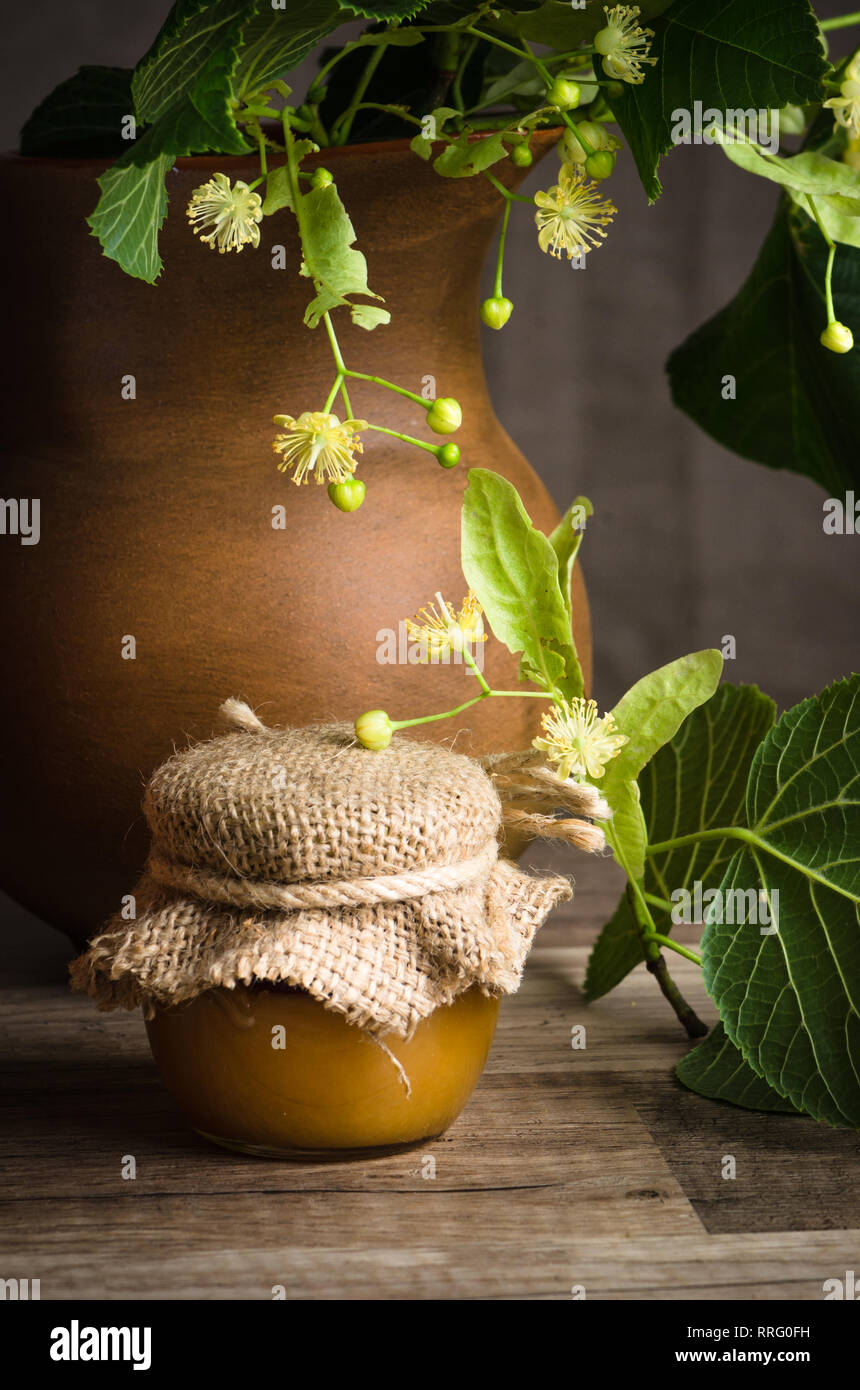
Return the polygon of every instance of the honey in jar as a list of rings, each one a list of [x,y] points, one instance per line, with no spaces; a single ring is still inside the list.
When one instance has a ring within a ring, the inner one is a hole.
[[[482,1073],[495,1030],[499,1001],[473,987],[420,1023],[409,1041],[390,1036],[381,1043],[298,988],[256,986],[209,990],[186,1003],[157,1011],[147,1024],[152,1052],[169,1090],[197,1132],[221,1145],[262,1156],[305,1156],[407,1145],[439,1135],[458,1117]]]

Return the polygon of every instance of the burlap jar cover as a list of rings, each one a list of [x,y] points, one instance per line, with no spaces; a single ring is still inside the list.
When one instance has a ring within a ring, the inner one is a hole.
[[[497,855],[503,818],[532,834],[553,831],[590,850],[603,846],[602,832],[588,821],[551,819],[535,808],[553,783],[552,800],[568,812],[598,816],[606,812],[593,790],[560,783],[525,754],[493,760],[489,769],[444,748],[399,737],[381,754],[360,747],[349,725],[267,730],[245,705],[230,700],[221,711],[237,730],[179,753],[157,770],[147,788],[143,806],[153,839],[150,858],[134,894],[134,921],[117,914],[71,967],[72,987],[90,993],[104,1009],[143,1006],[146,1012],[180,1003],[214,987],[277,981],[297,986],[374,1035],[409,1037],[420,1021],[474,985],[489,995],[515,992],[533,936],[554,904],[572,895],[567,878],[530,876]]]

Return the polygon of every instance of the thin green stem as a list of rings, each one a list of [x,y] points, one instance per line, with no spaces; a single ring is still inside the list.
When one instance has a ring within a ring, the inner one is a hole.
[[[484,694],[489,695],[492,693],[489,685],[471,654],[465,647],[462,653],[464,662],[478,681]]]
[[[345,365],[329,312],[323,314],[323,320],[333,355],[336,367],[339,373],[343,376],[349,375],[348,370]]]
[[[658,954],[657,959],[646,961],[646,968],[654,975],[662,992],[684,1027],[689,1037],[698,1038],[706,1036],[709,1028],[700,1019],[684,998],[671,976],[662,954]]]
[[[482,39],[489,43],[506,51],[522,60],[523,54],[522,50],[492,35],[479,31],[472,26],[465,27],[465,32],[478,39]],[[528,56],[535,61],[530,53]]]
[[[701,967],[702,963],[701,957],[692,951],[670,938],[659,933],[655,933],[651,939],[663,946],[672,950]]]
[[[259,182],[266,178],[267,174],[267,161],[264,135],[257,120],[256,126],[256,130],[260,163],[261,175]],[[256,183],[251,186],[256,187]]]
[[[811,209],[822,236],[829,249],[825,272],[825,295],[828,325],[836,321],[833,299],[832,286],[832,272],[836,251],[836,245],[828,233],[823,223],[815,200],[811,195],[807,195],[807,200]]]
[[[290,187],[291,199],[299,233],[300,242],[304,249],[306,242],[306,225],[303,204],[303,196],[300,189],[298,174],[298,161],[296,155],[289,110],[285,108],[282,114],[282,123],[285,145],[287,179]]]
[[[860,24],[860,11],[856,11],[845,15],[823,20],[819,20],[819,26],[822,31],[836,30],[856,24]]]
[[[417,403],[422,406],[425,410],[429,408],[430,402],[416,393],[380,377],[344,368],[344,374],[351,379],[362,380],[385,388]]]
[[[662,910],[671,913],[675,905],[666,899],[650,893],[644,892],[643,896],[649,905],[657,907]]]
[[[497,299],[503,297],[502,279],[505,244],[512,203],[511,200],[506,200],[499,239],[496,270],[494,286],[494,295]]]
[[[457,706],[450,710],[436,714],[403,721],[391,721],[391,725],[394,730],[412,727],[453,717],[472,707],[489,696],[482,692],[480,694]]]
[[[394,730],[411,727],[454,717],[485,699],[492,698],[554,698],[549,693],[537,691],[499,691],[487,687],[478,695],[449,710],[431,715],[402,721],[390,721]],[[463,652],[464,658],[469,654]]]
[[[335,398],[340,390],[343,380],[342,374],[338,373],[333,384],[323,409],[323,413],[328,414],[330,411]]]
[[[508,202],[522,202],[534,206],[534,199],[513,193],[504,186],[497,177],[488,170],[483,170],[484,175],[488,180]]]
[[[734,838],[748,840],[758,844],[755,836],[741,827],[722,827],[699,831],[662,842],[650,843],[646,845],[646,855],[652,856],[671,852],[676,849],[694,845],[702,842]]]
[[[434,445],[393,429],[370,423],[367,428],[398,439],[403,442],[411,444],[426,451],[436,454],[440,446]]]
[[[395,115],[404,121],[412,124],[422,129],[422,121],[409,113],[406,108],[395,104],[388,104],[373,102],[362,102],[356,108],[356,112],[360,110],[375,110]]]
[[[684,998],[671,976],[661,953],[661,947],[665,946],[696,959],[686,949],[656,931],[644,890],[631,871],[623,851],[608,829],[607,839],[617,861],[627,875],[628,881],[628,893],[639,928],[642,947],[646,960],[646,967],[656,978],[661,990],[690,1037],[704,1036],[708,1030]]]
[[[381,43],[374,47],[364,69],[349,106],[333,125],[331,132],[332,143],[343,146],[348,140],[354,118],[375,72],[389,45]]]
[[[345,383],[341,377],[340,391],[343,400],[347,419],[354,418],[349,397]]]
[[[465,70],[474,53],[479,41],[478,37],[471,34],[460,59],[452,84],[451,91],[453,103],[462,114],[464,110],[464,102],[462,94],[462,82]]]

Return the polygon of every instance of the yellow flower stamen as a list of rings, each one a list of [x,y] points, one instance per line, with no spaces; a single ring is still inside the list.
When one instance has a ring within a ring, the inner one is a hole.
[[[423,650],[421,659],[427,663],[442,660],[451,652],[460,653],[472,645],[486,641],[486,635],[483,630],[482,609],[471,590],[462,603],[459,614],[438,592],[435,596],[438,607],[430,603],[419,611],[415,621],[406,619],[406,627],[409,637],[420,643]]]
[[[247,243],[257,247],[260,240],[259,224],[262,219],[262,200],[256,192],[251,191],[245,182],[239,180],[233,187],[225,174],[217,173],[207,183],[194,190],[187,208],[187,216],[195,233],[214,250],[217,244],[218,252],[240,251]],[[202,230],[210,226],[213,230],[204,236]]]
[[[566,780],[572,776],[578,780],[586,776],[596,780],[604,775],[605,765],[615,757],[628,739],[617,732],[614,718],[610,715],[599,717],[596,701],[582,698],[554,706],[541,717],[545,737],[534,738],[533,746],[546,755],[548,761],[558,764],[557,772],[560,780]]]
[[[341,423],[337,416],[323,412],[305,412],[296,418],[286,415],[276,415],[273,422],[284,427],[289,432],[278,434],[273,444],[274,451],[282,456],[277,465],[281,472],[294,468],[293,481],[297,484],[309,482],[311,473],[318,484],[328,481],[340,483],[352,476],[356,466],[356,455],[364,450],[356,432],[368,428],[365,420],[349,419]]]
[[[837,123],[849,131],[850,135],[853,139],[860,138],[860,77],[852,76],[841,84],[839,97],[830,98],[822,104],[833,110],[834,116]]]
[[[533,198],[538,208],[535,219],[539,232],[538,241],[542,250],[560,260],[563,250],[569,258],[585,255],[592,247],[598,246],[607,233],[603,229],[611,220],[617,210],[611,200],[599,196],[597,183],[587,179],[581,167],[567,163],[562,166],[558,184],[543,192],[536,193]]]
[[[597,33],[594,40],[595,49],[602,55],[604,72],[612,79],[638,85],[645,81],[641,64],[655,65],[658,60],[649,54],[650,43],[654,36],[654,31],[638,24],[639,6],[617,5],[611,8],[603,7],[607,25]]]

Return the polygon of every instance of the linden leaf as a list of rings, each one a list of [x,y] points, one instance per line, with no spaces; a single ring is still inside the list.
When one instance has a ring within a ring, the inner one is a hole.
[[[716,903],[709,909],[702,945],[705,984],[717,1005],[727,1034],[753,1070],[800,1109],[832,1125],[860,1127],[860,737],[860,676],[855,675],[786,711],[759,747],[750,770],[746,800],[746,827],[737,839],[738,847],[724,873]],[[757,903],[764,896],[771,925],[760,926]],[[722,911],[722,904],[732,902],[733,911]]]

